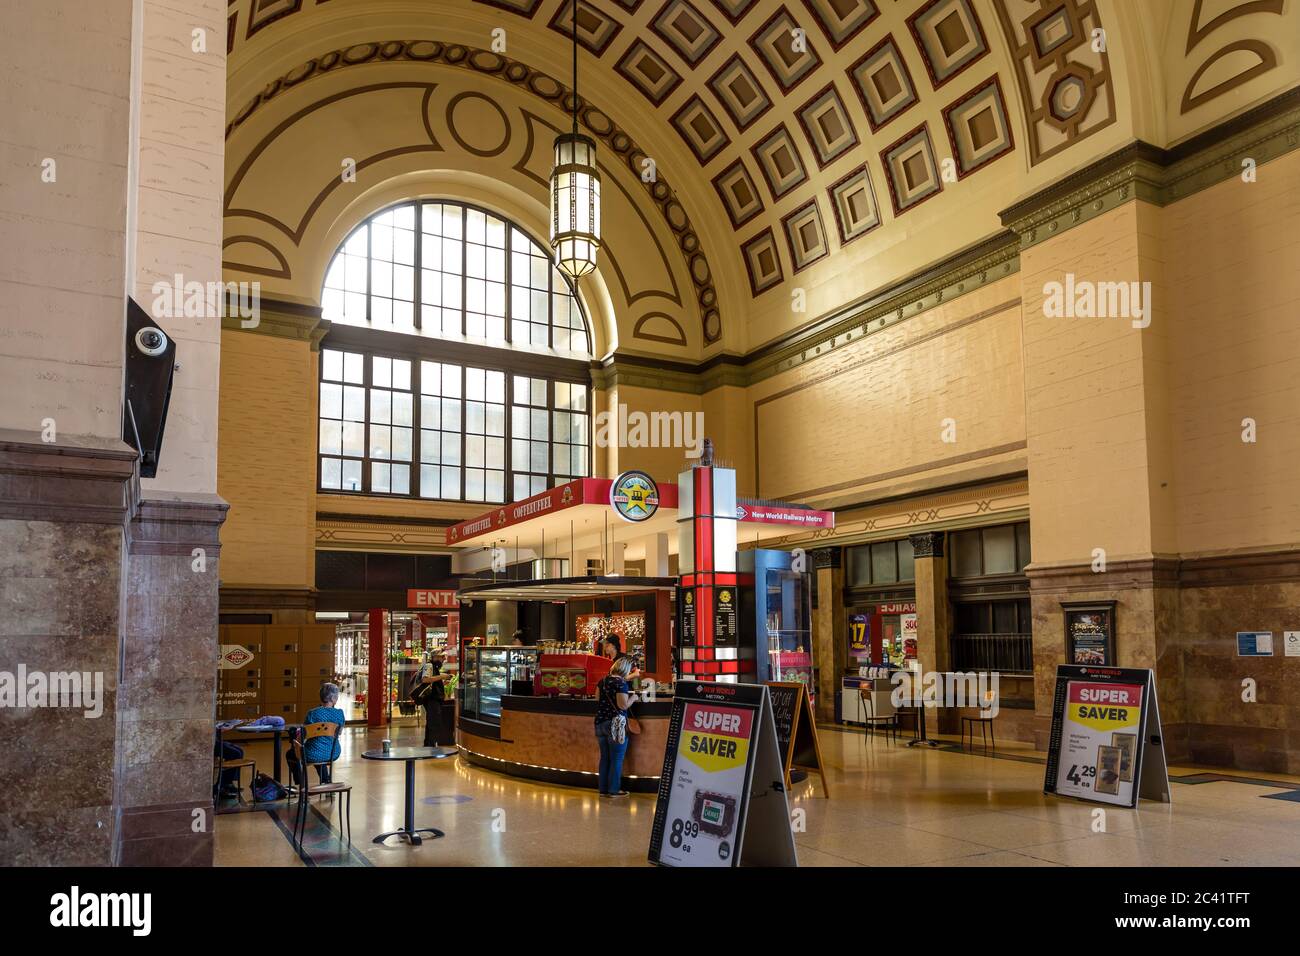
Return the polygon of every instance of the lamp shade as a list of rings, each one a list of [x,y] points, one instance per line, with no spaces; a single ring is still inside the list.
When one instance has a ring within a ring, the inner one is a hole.
[[[577,133],[566,133],[557,137],[554,144],[555,164],[551,174],[551,226],[550,239],[557,267],[574,279],[594,271],[600,243],[600,177],[596,165],[596,143],[588,137]]]

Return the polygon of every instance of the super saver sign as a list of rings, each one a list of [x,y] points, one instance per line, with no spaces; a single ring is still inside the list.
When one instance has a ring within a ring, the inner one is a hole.
[[[1141,727],[1143,686],[1139,684],[1069,681],[1061,738],[1056,790],[1058,794],[1123,805],[1132,805],[1137,753],[1142,731]]]

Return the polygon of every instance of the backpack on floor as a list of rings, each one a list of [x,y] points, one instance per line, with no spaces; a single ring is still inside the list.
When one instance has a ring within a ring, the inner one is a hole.
[[[258,772],[251,785],[254,802],[273,802],[286,799],[289,793],[286,787],[279,783],[271,776],[263,772]]]

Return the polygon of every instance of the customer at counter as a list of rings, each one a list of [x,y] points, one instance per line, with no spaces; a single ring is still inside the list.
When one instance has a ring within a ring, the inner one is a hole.
[[[428,661],[422,666],[417,676],[418,686],[412,695],[424,709],[426,719],[425,724],[424,747],[438,747],[443,734],[442,719],[442,705],[445,695],[445,684],[449,675],[440,673],[444,660],[443,654],[436,650],[430,653]]]
[[[630,657],[620,656],[615,661],[609,674],[598,683],[598,702],[594,726],[600,752],[598,776],[598,790],[602,796],[626,796],[629,792],[622,789],[622,767],[627,748],[627,712],[631,705],[638,700],[638,696],[630,691],[627,681],[633,671],[633,663]]]

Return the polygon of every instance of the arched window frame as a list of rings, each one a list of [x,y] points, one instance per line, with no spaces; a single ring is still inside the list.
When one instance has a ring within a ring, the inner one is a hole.
[[[322,286],[323,317],[336,324],[387,331],[408,331],[428,337],[525,350],[544,349],[553,353],[591,356],[594,342],[590,323],[574,283],[555,267],[546,246],[529,231],[507,217],[476,204],[448,199],[415,199],[395,203],[374,212],[350,231],[331,257]],[[375,258],[373,229],[376,220],[405,208],[412,209],[413,250],[410,263],[395,263],[411,270],[411,322],[397,327],[392,320],[375,325],[376,299],[403,306],[407,301],[375,292],[375,266],[386,264]],[[340,255],[358,255],[360,251],[348,252],[364,229],[366,238],[364,279],[365,291],[352,290],[351,294],[364,296],[365,322],[339,317],[330,307],[331,274]],[[503,286],[503,316],[492,316],[469,309],[471,281]],[[505,235],[502,249],[481,245],[469,237],[470,212],[504,223]],[[469,262],[472,247],[503,254],[501,278],[472,276]],[[526,286],[517,286],[518,252],[545,263],[545,291],[537,275],[530,275]],[[546,295],[547,315],[545,324],[535,320],[536,301],[527,302],[525,310],[517,308],[518,293],[526,288]],[[435,225],[428,213],[432,207],[459,211],[459,235],[446,235],[445,219]],[[468,329],[474,316],[502,323],[502,336],[480,335]],[[562,321],[555,313],[557,293],[571,301],[571,314]],[[580,349],[556,340],[565,329],[583,335]],[[442,286],[425,297],[432,273],[442,277]],[[447,331],[448,313],[459,313],[459,328]],[[459,249],[459,261],[449,265],[446,253],[451,246]],[[528,242],[528,250],[518,248],[513,242],[515,232]],[[515,341],[523,326],[529,327],[529,342]],[[546,328],[545,343],[534,340],[537,326]],[[448,298],[458,300],[459,305],[443,307]],[[527,312],[527,318],[519,319],[519,311]]]
[[[497,504],[518,500],[591,472],[592,450],[590,360],[461,337],[439,338],[415,330],[403,331],[339,322],[333,324],[322,341],[318,376],[317,487],[322,493]],[[389,210],[414,205],[416,235],[421,233],[420,211],[428,199],[390,205],[359,225],[339,247],[341,252],[359,229]],[[507,223],[506,259],[510,260],[509,226],[536,244],[536,239],[506,218],[468,203],[436,201],[482,212]],[[504,379],[499,403],[471,397],[473,384],[481,379],[488,388]],[[409,422],[397,426],[393,417],[398,403],[409,407]],[[589,344],[591,332],[579,300],[569,285]],[[336,353],[353,356],[347,375],[333,375],[333,366],[349,367]],[[406,368],[405,388],[390,376],[398,366]],[[399,457],[399,433],[405,431],[406,458]],[[473,406],[485,410],[482,421],[472,418]],[[455,428],[445,428],[448,402]],[[500,495],[492,494],[495,475],[501,478]],[[349,393],[351,413],[340,396]],[[444,418],[431,423],[428,416],[441,413]],[[546,467],[536,467],[543,449]],[[498,459],[490,458],[497,446],[502,452]],[[443,387],[446,374],[455,385]],[[397,481],[403,467],[407,481]],[[410,365],[391,366],[392,359]],[[350,450],[345,433],[354,438]]]

